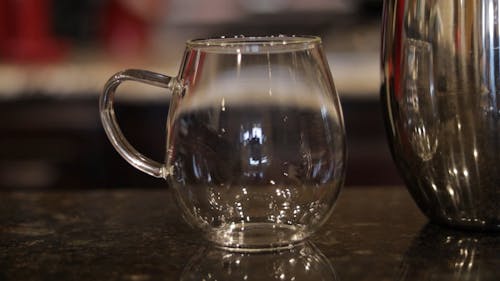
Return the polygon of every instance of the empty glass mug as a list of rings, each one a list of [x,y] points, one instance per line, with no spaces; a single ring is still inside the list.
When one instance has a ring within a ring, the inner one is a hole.
[[[153,176],[164,178],[172,188],[182,214],[188,223],[201,231],[207,239],[223,247],[247,251],[286,247],[309,236],[324,223],[331,213],[344,180],[346,153],[345,135],[341,108],[328,65],[323,52],[320,37],[243,37],[193,40],[187,42],[183,61],[177,78],[141,70],[126,70],[116,74],[107,82],[100,100],[100,110],[103,126],[114,148],[134,167]],[[157,163],[135,150],[122,134],[115,118],[113,107],[114,93],[119,84],[128,80],[136,81],[168,89],[172,95],[167,122],[167,134],[165,163]]]
[[[386,0],[384,10],[382,52],[382,65],[384,76],[382,96],[390,143],[395,161],[414,199],[425,214],[433,221],[457,227],[479,230],[500,230],[500,30],[500,0],[478,0],[474,1],[450,0],[446,1],[426,0]]]

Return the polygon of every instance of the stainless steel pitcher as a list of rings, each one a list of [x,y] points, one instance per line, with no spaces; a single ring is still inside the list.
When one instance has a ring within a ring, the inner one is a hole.
[[[384,7],[382,39],[382,70],[384,75],[381,91],[388,136],[394,160],[414,199],[423,212],[433,221],[449,225],[481,230],[500,230],[500,0],[386,0]]]

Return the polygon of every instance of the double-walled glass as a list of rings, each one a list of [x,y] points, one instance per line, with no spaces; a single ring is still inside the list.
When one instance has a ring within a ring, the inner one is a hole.
[[[194,40],[187,43],[183,62],[177,77],[170,77],[141,70],[128,70],[118,73],[109,80],[101,97],[101,117],[107,135],[119,153],[136,168],[154,176],[165,178],[174,191],[179,207],[186,221],[218,245],[234,249],[251,250],[285,247],[306,238],[325,222],[331,212],[343,182],[346,156],[345,134],[341,109],[332,78],[321,45],[321,40],[316,37],[278,37],[227,38]],[[166,163],[158,163],[137,152],[120,133],[113,110],[113,96],[117,86],[125,80],[132,80],[167,88],[172,94],[167,124]]]

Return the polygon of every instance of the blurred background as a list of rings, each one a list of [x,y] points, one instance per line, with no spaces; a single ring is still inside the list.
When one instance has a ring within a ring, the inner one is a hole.
[[[0,189],[52,189],[121,188],[126,187],[153,188],[166,186],[163,180],[153,178],[134,169],[117,154],[107,139],[101,126],[98,111],[98,97],[106,80],[117,71],[127,68],[142,68],[176,76],[182,55],[185,41],[192,38],[240,35],[252,36],[286,34],[308,34],[321,36],[343,107],[349,148],[346,185],[392,185],[401,183],[391,159],[386,141],[378,91],[380,80],[379,62],[380,26],[382,0],[145,0],[82,0],[78,1],[56,0],[0,0]],[[160,89],[124,84],[120,89],[116,111],[124,133],[138,150],[161,162],[164,156],[165,128],[169,96]]]

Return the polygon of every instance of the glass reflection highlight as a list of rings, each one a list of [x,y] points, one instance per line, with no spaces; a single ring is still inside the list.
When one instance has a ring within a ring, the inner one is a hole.
[[[278,251],[272,251],[257,253],[249,253],[231,252],[212,246],[207,246],[196,253],[184,269],[180,280],[186,281],[193,280],[260,280],[264,281],[269,280],[292,280],[296,281],[307,280],[339,280],[330,262],[320,251],[315,245],[309,242],[299,244],[292,248]]]
[[[429,224],[423,228],[406,253],[398,273],[398,280],[410,281],[417,280],[449,280],[460,281],[483,280],[498,280],[498,267],[500,263],[500,237],[494,233],[476,233],[456,231],[445,229],[435,225]]]

